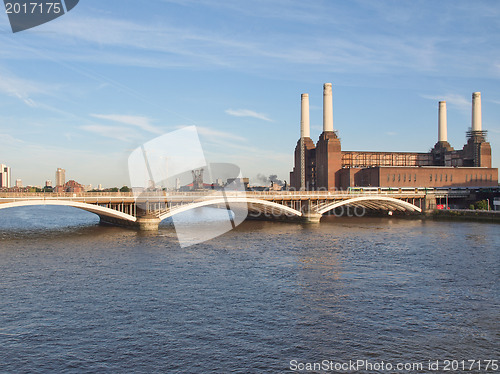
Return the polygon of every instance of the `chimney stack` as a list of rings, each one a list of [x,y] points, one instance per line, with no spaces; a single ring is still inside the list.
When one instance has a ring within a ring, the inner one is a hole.
[[[481,103],[481,93],[479,92],[474,92],[472,95],[472,131],[482,131],[482,124]]]
[[[323,110],[323,132],[333,132],[333,111],[332,88],[332,83],[324,83]]]
[[[309,95],[306,93],[301,95],[301,126],[300,130],[301,132],[300,134],[301,138],[309,138],[310,136],[310,125],[309,104]]]
[[[441,142],[447,142],[447,116],[446,105],[446,101],[440,101],[439,103],[439,107],[438,128],[438,141]]]

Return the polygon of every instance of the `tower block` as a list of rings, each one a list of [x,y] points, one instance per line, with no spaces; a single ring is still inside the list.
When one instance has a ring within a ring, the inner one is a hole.
[[[301,110],[300,133],[300,137],[297,143],[294,154],[294,168],[290,175],[290,185],[297,190],[307,190],[314,189],[315,185],[315,145],[310,136],[309,94],[305,93],[301,95]]]
[[[319,138],[316,149],[316,175],[317,183],[316,187],[331,190],[340,187],[340,177],[338,172],[342,169],[342,162],[341,143],[334,131],[330,131],[326,132],[324,131]]]

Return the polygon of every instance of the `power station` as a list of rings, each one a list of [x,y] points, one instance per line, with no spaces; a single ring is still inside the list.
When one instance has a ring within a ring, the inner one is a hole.
[[[492,168],[491,147],[486,138],[487,132],[482,129],[481,103],[481,92],[472,93],[472,127],[467,133],[467,142],[461,150],[456,150],[448,143],[446,101],[439,101],[438,124],[438,141],[429,153],[398,152],[342,151],[339,137],[333,126],[333,110],[332,83],[325,83],[323,89],[323,130],[316,145],[310,137],[309,94],[301,94],[301,105],[300,138],[295,149],[293,170],[290,174],[290,186],[298,190],[325,190],[346,189],[350,187],[475,187],[498,186],[498,168]]]

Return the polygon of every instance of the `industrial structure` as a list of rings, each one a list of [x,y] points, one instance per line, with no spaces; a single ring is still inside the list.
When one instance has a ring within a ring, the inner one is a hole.
[[[462,149],[456,150],[448,143],[446,101],[439,101],[438,126],[438,140],[430,152],[425,153],[407,152],[388,152],[342,151],[339,137],[333,126],[333,114],[332,83],[325,83],[323,91],[323,130],[316,145],[310,137],[309,104],[309,94],[301,94],[301,108],[300,137],[295,149],[293,170],[290,174],[290,187],[297,190],[323,190],[346,189],[350,187],[393,187],[397,188],[408,187],[459,187],[498,186],[498,168],[492,168],[491,147],[486,138],[487,132],[482,129],[481,106],[481,93],[476,91],[472,95],[472,127],[467,133],[467,142]]]

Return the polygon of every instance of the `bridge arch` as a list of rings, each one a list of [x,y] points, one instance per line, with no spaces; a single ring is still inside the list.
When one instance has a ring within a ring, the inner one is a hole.
[[[172,216],[189,210],[206,206],[230,203],[244,203],[250,206],[249,210],[256,207],[261,207],[264,209],[271,208],[272,212],[300,217],[302,214],[300,211],[284,205],[269,201],[250,198],[242,197],[231,197],[229,196],[224,199],[223,197],[193,203],[185,204],[174,207],[164,214],[160,215],[160,220],[163,220]]]
[[[28,200],[5,203],[0,204],[0,209],[4,209],[9,208],[27,206],[47,205],[56,206],[67,206],[81,209],[89,212],[94,213],[101,217],[111,218],[133,222],[137,221],[136,217],[116,210],[101,206],[97,205],[79,202],[70,201],[62,200],[44,200],[41,199],[37,200]]]
[[[389,197],[383,196],[363,196],[332,203],[325,206],[318,210],[318,214],[323,214],[331,210],[341,206],[348,205],[361,206],[366,208],[375,209],[402,210],[403,211],[407,210],[413,212],[422,212],[421,208],[414,205],[405,201]]]

